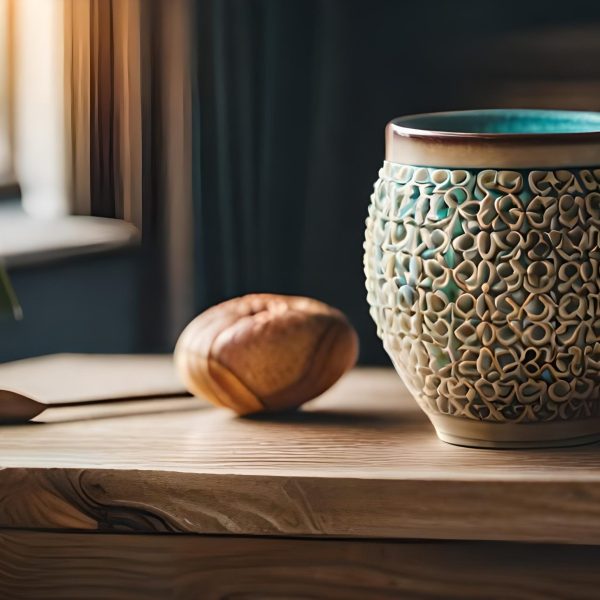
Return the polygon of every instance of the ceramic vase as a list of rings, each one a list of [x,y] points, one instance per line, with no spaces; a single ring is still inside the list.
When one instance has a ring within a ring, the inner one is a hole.
[[[364,261],[369,302],[377,331],[396,369],[443,441],[467,446],[501,448],[574,445],[600,440],[600,113],[530,110],[484,110],[416,115],[393,120],[386,128],[386,158],[372,194],[367,222]]]

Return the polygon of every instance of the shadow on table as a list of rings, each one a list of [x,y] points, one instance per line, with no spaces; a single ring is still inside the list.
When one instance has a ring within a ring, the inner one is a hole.
[[[416,411],[412,413],[397,411],[382,411],[374,412],[355,410],[324,409],[306,410],[301,409],[277,413],[261,413],[243,416],[239,419],[256,422],[277,423],[317,426],[361,426],[394,427],[410,425],[421,425],[427,422],[426,417]]]

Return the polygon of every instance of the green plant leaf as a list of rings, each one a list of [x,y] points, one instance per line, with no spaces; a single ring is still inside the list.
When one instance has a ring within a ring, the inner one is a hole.
[[[22,310],[15,293],[9,278],[2,264],[0,264],[0,315],[3,315],[7,313],[12,314],[13,318],[18,320],[22,318]]]

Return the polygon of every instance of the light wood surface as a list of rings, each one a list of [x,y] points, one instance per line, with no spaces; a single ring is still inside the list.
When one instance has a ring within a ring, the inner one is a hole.
[[[382,598],[466,600],[470,599],[503,600],[596,599],[600,585],[600,548],[580,546],[550,546],[492,543],[436,542],[328,541],[225,537],[112,534],[105,535],[41,532],[5,531],[0,533],[0,594],[7,599],[140,599],[201,598],[207,600],[226,598],[263,599],[267,598],[294,599],[320,598],[370,600]]]
[[[6,426],[0,429],[0,527],[77,529],[111,531],[218,533],[271,535],[534,541],[600,544],[600,446],[565,449],[516,451],[474,450],[447,445],[437,440],[432,428],[391,369],[361,369],[347,375],[333,389],[297,414],[243,419],[199,401],[196,411],[59,424]]]

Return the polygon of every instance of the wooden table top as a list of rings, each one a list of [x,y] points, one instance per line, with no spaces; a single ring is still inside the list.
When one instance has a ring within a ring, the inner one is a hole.
[[[534,541],[600,544],[600,445],[566,449],[510,451],[465,449],[438,441],[432,428],[392,369],[362,369],[353,371],[327,393],[295,414],[241,419],[224,410],[212,408],[199,399],[195,410],[73,422],[0,426],[0,528],[205,533],[265,535]]]

